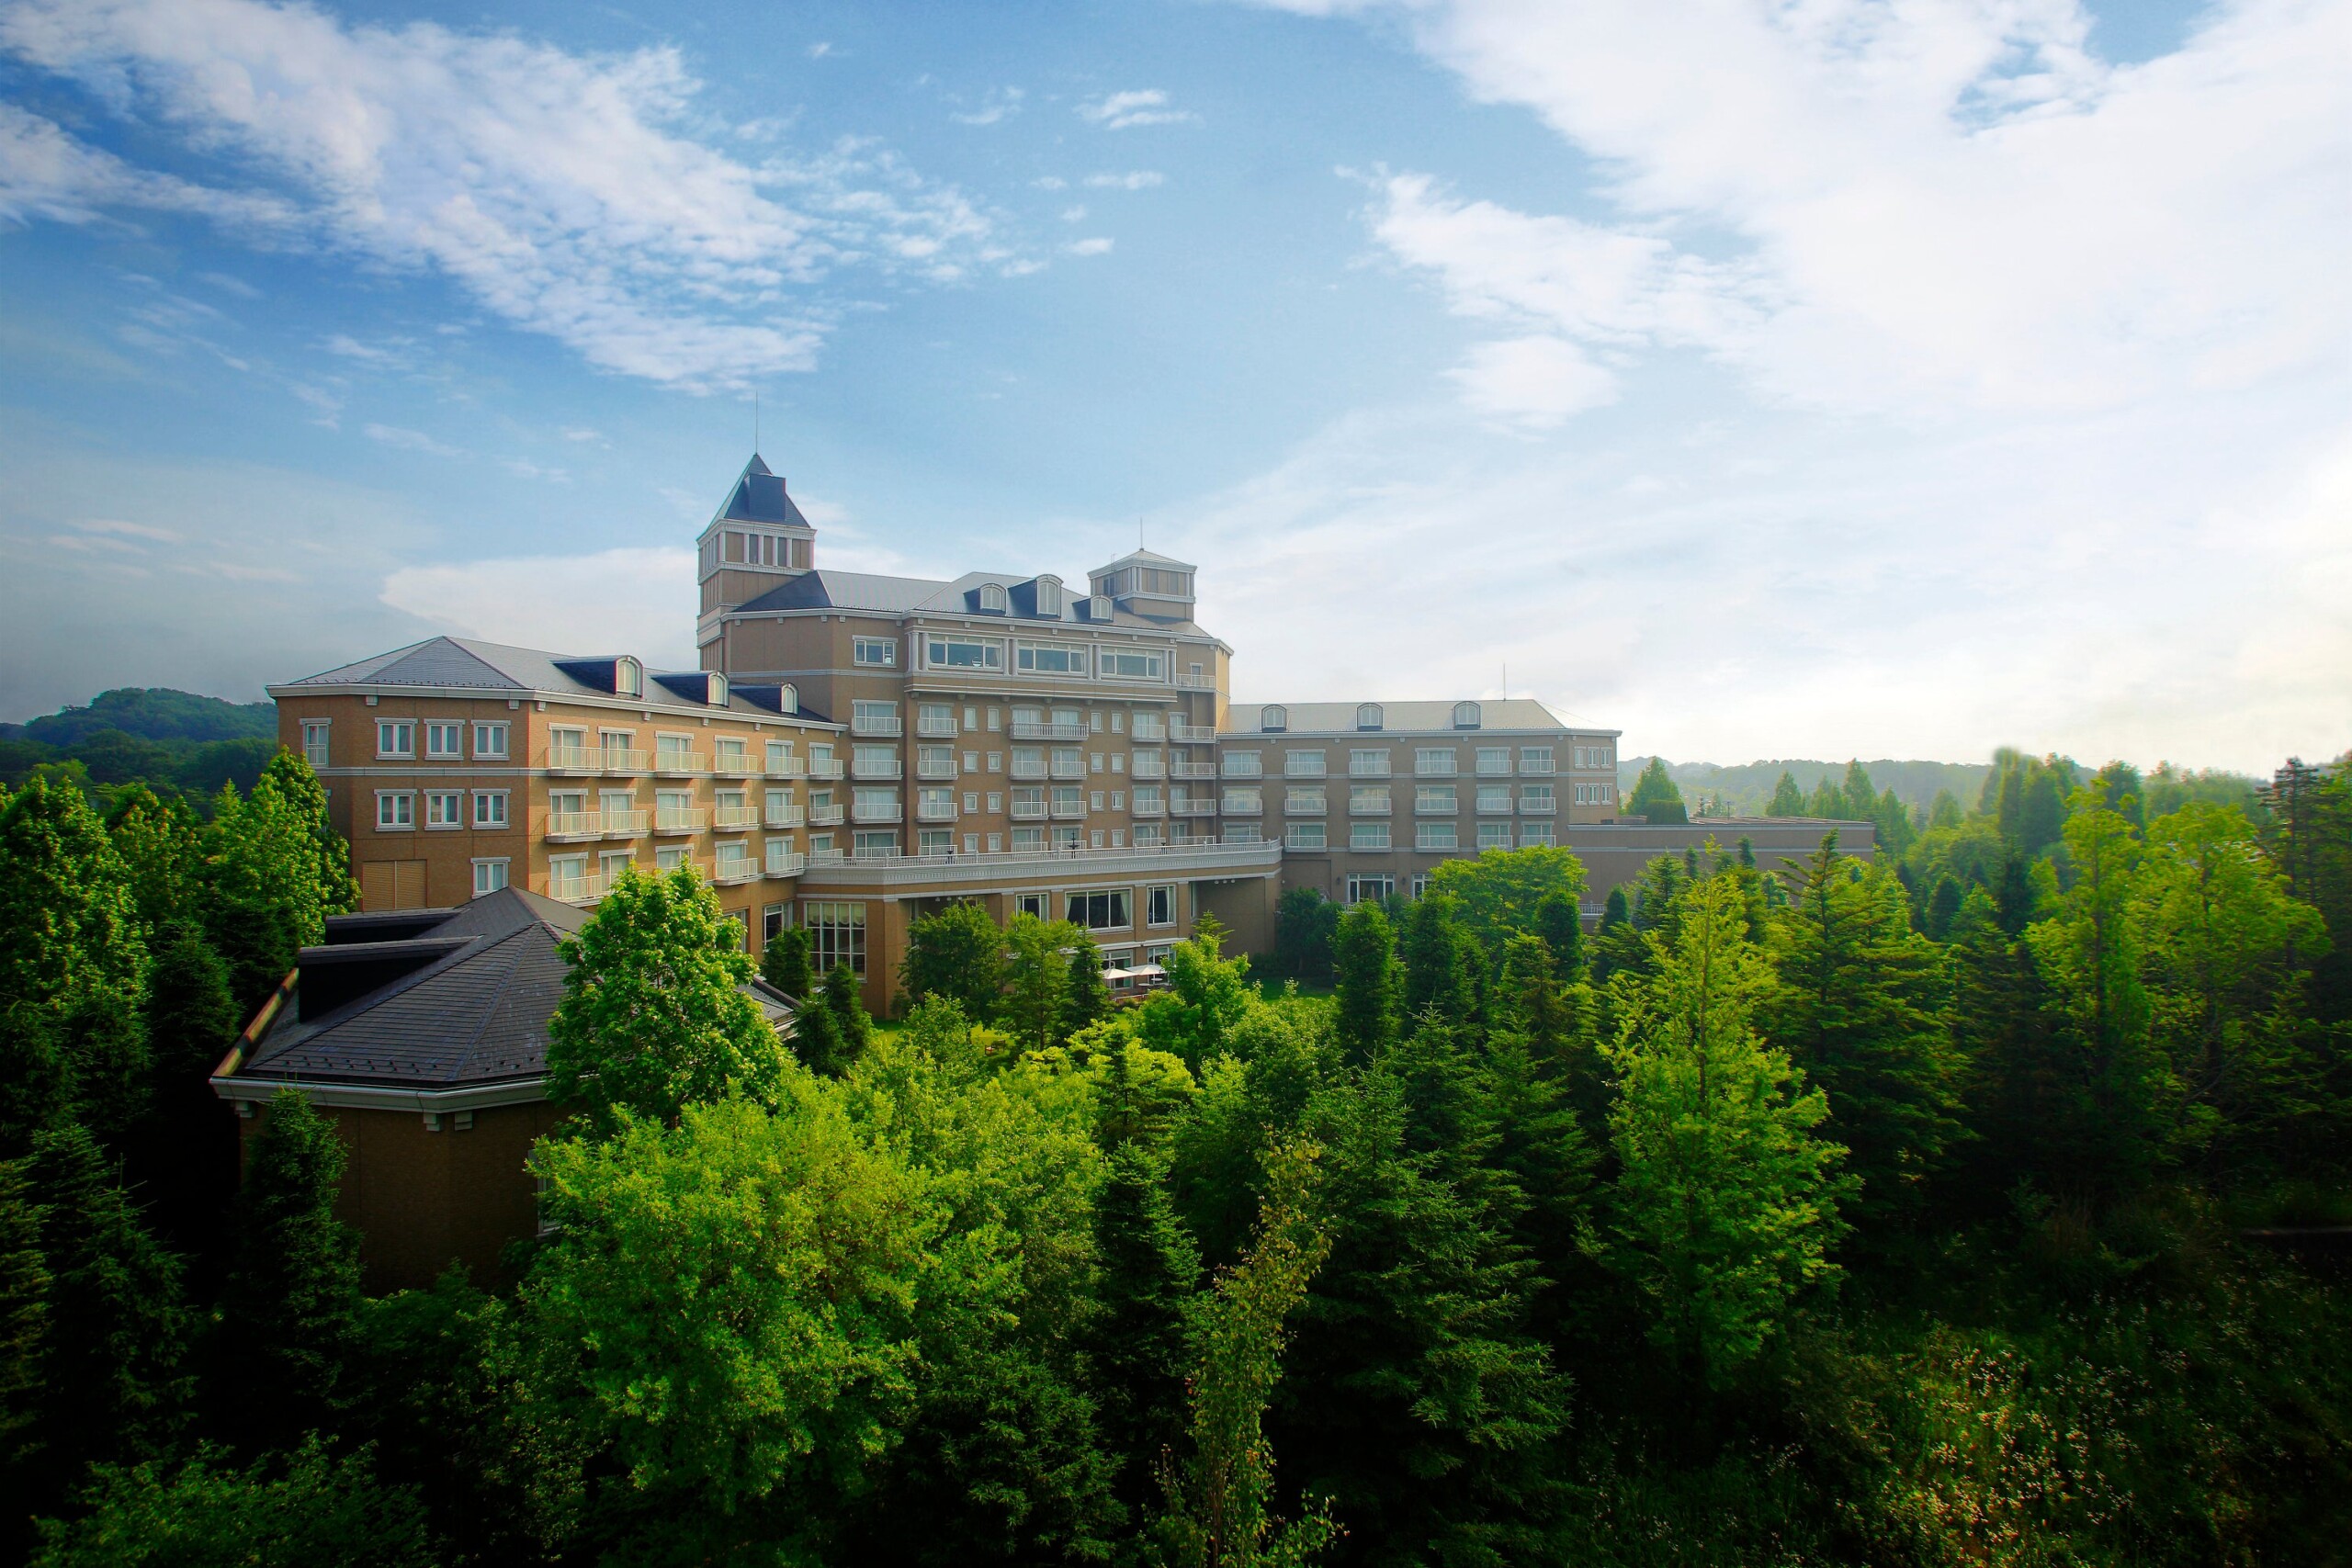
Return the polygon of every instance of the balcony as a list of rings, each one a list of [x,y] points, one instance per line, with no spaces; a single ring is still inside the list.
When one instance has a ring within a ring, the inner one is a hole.
[[[545,836],[548,840],[558,842],[577,841],[601,838],[604,832],[603,813],[592,812],[551,812],[547,819]]]
[[[1213,725],[1198,725],[1183,719],[1171,717],[1169,722],[1169,739],[1188,744],[1213,744],[1217,737]]]
[[[836,849],[811,850],[808,856],[810,865],[816,868],[837,867],[846,864],[847,857],[845,852]]]
[[[1166,777],[1166,761],[1158,755],[1135,755],[1130,758],[1129,773],[1131,777],[1138,779],[1160,779]]]
[[[1084,779],[1087,775],[1087,765],[1082,759],[1054,759],[1049,765],[1049,776],[1054,779],[1066,780]]]
[[[1170,764],[1170,776],[1181,779],[1215,779],[1220,775],[1216,762],[1198,762],[1177,761]]]
[[[806,820],[806,810],[798,805],[767,808],[764,814],[764,825],[771,829],[788,829],[803,827]]]
[[[1015,718],[1011,723],[1012,737],[1016,739],[1059,740],[1083,740],[1089,733],[1083,722],[1065,723]]]
[[[746,855],[721,859],[717,863],[712,877],[714,883],[720,886],[735,886],[757,880],[763,875],[762,865]]]
[[[1318,754],[1308,758],[1294,754],[1285,759],[1284,777],[1298,779],[1322,779],[1328,777],[1328,763],[1326,759]]]
[[[953,802],[919,802],[916,808],[916,820],[927,822],[951,822],[956,820],[958,816],[958,807]]]
[[[591,903],[601,897],[605,890],[604,878],[598,874],[584,874],[571,875],[551,874],[548,880],[548,897],[559,901],[576,903]]]
[[[845,819],[845,807],[837,805],[828,806],[813,805],[808,808],[808,823],[811,828],[842,826]]]
[[[1535,760],[1521,758],[1518,770],[1521,776],[1531,777],[1551,777],[1555,775],[1555,762],[1551,759]]]
[[[851,770],[851,777],[862,780],[897,780],[902,776],[902,765],[897,761],[883,761],[868,760],[854,761]]]
[[[694,833],[705,830],[707,826],[709,812],[702,808],[667,807],[657,809],[654,814],[653,830],[658,834]]]
[[[1352,778],[1386,778],[1391,776],[1391,763],[1388,756],[1383,755],[1373,759],[1351,759],[1349,769],[1349,776]]]
[[[711,771],[718,775],[736,777],[757,777],[762,770],[746,753],[732,753],[722,751],[716,754]]]
[[[552,773],[594,774],[648,772],[648,756],[644,751],[619,748],[550,747],[547,767]]]
[[[659,773],[672,775],[700,774],[707,772],[706,761],[702,754],[689,750],[665,750],[657,752],[654,759],[654,771]]]
[[[1351,817],[1387,817],[1392,815],[1392,802],[1387,798],[1384,797],[1377,800],[1350,799],[1349,813]]]
[[[1010,804],[1010,818],[1016,821],[1041,821],[1046,819],[1049,809],[1044,801],[1029,801],[1015,799]]]
[[[1459,798],[1434,799],[1417,797],[1414,806],[1415,816],[1458,816],[1460,809]]]
[[[797,876],[806,871],[808,863],[807,854],[797,852],[787,852],[781,854],[772,854],[767,857],[764,873],[767,877],[775,878]]]
[[[1166,803],[1157,799],[1148,801],[1136,798],[1131,805],[1131,815],[1137,817],[1160,818],[1167,815]]]
[[[1228,793],[1222,800],[1220,808],[1223,815],[1254,817],[1263,815],[1262,797],[1255,794],[1242,795]]]
[[[895,823],[902,820],[902,810],[898,801],[885,802],[863,802],[854,804],[851,809],[852,818],[855,823]]]
[[[854,716],[851,724],[851,733],[855,736],[899,737],[903,733],[902,720],[897,716]]]
[[[1476,811],[1481,815],[1511,815],[1513,808],[1512,802],[1508,793],[1498,795],[1482,792],[1476,802]]]
[[[1204,690],[1214,690],[1213,678],[1205,674],[1198,675],[1183,673],[1172,675],[1171,679],[1174,685],[1181,689]]]
[[[809,761],[807,777],[818,780],[839,780],[844,776],[844,766],[842,761],[836,758],[825,759],[813,759]]]
[[[1285,815],[1323,817],[1329,810],[1327,797],[1318,794],[1311,797],[1301,796],[1295,797],[1286,796],[1283,808]]]
[[[917,723],[917,735],[923,738],[956,738],[959,733],[957,722],[953,715],[943,716],[919,716]]]
[[[1217,813],[1217,805],[1212,800],[1180,800],[1171,803],[1169,808],[1171,817],[1193,818],[1215,817]]]
[[[1015,759],[1010,763],[1011,776],[1017,780],[1043,780],[1048,776],[1047,764],[1042,760],[1028,760]]]
[[[1261,761],[1255,758],[1244,759],[1238,756],[1228,755],[1222,760],[1222,775],[1228,778],[1258,779],[1264,776]]]
[[[607,809],[601,813],[604,823],[603,837],[638,837],[649,830],[650,813],[640,809]]]
[[[955,852],[912,852],[877,858],[836,856],[830,861],[812,855],[810,871],[821,886],[899,890],[922,896],[944,888],[985,890],[1011,886],[1033,886],[1039,875],[1057,880],[1066,874],[1145,879],[1198,874],[1215,876],[1240,870],[1268,870],[1281,863],[1282,845],[1273,840],[1243,843],[1200,840],[1116,849],[1094,849],[1079,845],[1031,846],[984,853]]]
[[[1557,813],[1556,796],[1533,797],[1522,796],[1519,808],[1522,816],[1553,816]]]
[[[921,779],[931,780],[954,780],[959,776],[959,766],[954,760],[943,761],[924,761],[917,762],[916,776]]]
[[[1508,757],[1498,760],[1481,757],[1476,763],[1476,776],[1483,778],[1510,777],[1513,769]]]
[[[1439,759],[1420,758],[1416,760],[1415,773],[1417,777],[1451,778],[1459,776],[1459,767],[1458,759],[1449,756]]]
[[[1058,801],[1052,803],[1050,809],[1051,818],[1057,820],[1081,820],[1088,815],[1088,808],[1084,800],[1075,802]]]
[[[761,822],[761,813],[758,808],[747,807],[722,806],[714,808],[712,815],[713,826],[719,830],[757,827]]]
[[[1156,717],[1139,715],[1135,717],[1131,732],[1133,739],[1138,742],[1162,742],[1166,738],[1166,726]]]
[[[807,776],[807,760],[796,756],[788,755],[779,758],[771,759],[764,771],[767,777],[777,779],[799,779]]]

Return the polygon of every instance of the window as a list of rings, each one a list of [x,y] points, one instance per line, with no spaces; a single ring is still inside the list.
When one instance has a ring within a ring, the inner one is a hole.
[[[1353,815],[1388,815],[1392,809],[1389,786],[1385,784],[1354,784],[1350,787],[1350,812]]]
[[[1260,729],[1265,733],[1282,733],[1287,729],[1287,708],[1278,705],[1269,705],[1261,709]]]
[[[1134,841],[1136,848],[1157,848],[1163,844],[1163,829],[1157,824],[1136,824],[1133,830]]]
[[[1286,827],[1284,840],[1286,847],[1292,850],[1319,852],[1328,848],[1325,823],[1317,822],[1294,823]]]
[[[791,869],[793,850],[790,840],[784,838],[768,838],[764,842],[765,871],[771,874],[786,874]],[[767,934],[774,936],[773,929]]]
[[[1509,785],[1480,784],[1477,789],[1476,810],[1481,814],[1494,814],[1508,815],[1512,809]]]
[[[1243,815],[1257,815],[1262,812],[1262,791],[1258,785],[1232,785],[1226,788],[1223,794],[1222,811]]]
[[[1017,669],[1025,672],[1084,676],[1088,671],[1089,655],[1085,648],[1065,645],[1023,643],[1016,646]]]
[[[1256,824],[1226,824],[1221,827],[1220,840],[1227,843],[1253,843],[1261,840],[1260,829]]]
[[[894,639],[855,636],[853,639],[853,661],[854,665],[869,667],[894,667],[896,660],[897,645]]]
[[[1140,680],[1156,682],[1163,680],[1165,675],[1165,654],[1160,650],[1105,649],[1099,655],[1100,676],[1106,679]]]
[[[654,858],[657,872],[668,873],[688,863],[688,849],[683,845],[656,848]]]
[[[1520,771],[1522,775],[1545,776],[1553,774],[1555,770],[1554,747],[1548,746],[1522,746],[1520,755]]]
[[[1132,925],[1131,894],[1126,888],[1087,893],[1072,893],[1068,896],[1066,919],[1090,931],[1125,929]]]
[[[987,583],[979,588],[978,602],[980,610],[984,613],[1004,615],[1009,613],[1009,599],[1007,590],[1001,584]]]
[[[379,720],[377,724],[378,737],[377,751],[379,758],[407,758],[413,756],[414,727],[413,722],[402,720]]]
[[[1555,842],[1553,825],[1549,823],[1525,823],[1521,825],[1521,842],[1523,847],[1550,846]]]
[[[1176,888],[1172,884],[1147,887],[1145,896],[1147,925],[1158,927],[1171,926],[1176,923]]]
[[[1013,852],[1042,852],[1046,847],[1046,835],[1044,828],[1033,826],[1016,826],[1011,831],[1011,847]]]
[[[1036,580],[1034,585],[1036,615],[1041,618],[1059,619],[1063,613],[1062,585],[1058,579],[1046,575]]]
[[[1479,823],[1477,829],[1477,847],[1481,852],[1490,849],[1509,849],[1511,845],[1511,829],[1509,821],[1487,821]]]
[[[1476,771],[1479,776],[1508,776],[1511,772],[1511,752],[1510,747],[1479,747],[1476,752]]]
[[[1297,778],[1321,778],[1327,776],[1328,761],[1326,753],[1320,750],[1308,751],[1294,750],[1285,753],[1284,769],[1286,776]]]
[[[1384,726],[1384,710],[1379,704],[1363,704],[1357,708],[1355,726],[1359,730],[1380,730]]]
[[[1451,747],[1439,749],[1418,749],[1415,753],[1417,775],[1428,777],[1453,777],[1458,773],[1458,753]]]
[[[1322,785],[1295,785],[1285,788],[1284,809],[1287,815],[1323,815],[1328,809],[1327,793]]]
[[[1521,786],[1521,814],[1549,815],[1555,813],[1556,807],[1554,786],[1548,784],[1531,784]]]
[[[1261,753],[1256,750],[1237,750],[1225,753],[1222,761],[1222,772],[1226,777],[1255,778],[1262,775]]]
[[[409,792],[380,791],[377,795],[377,809],[376,825],[379,830],[406,830],[414,828],[414,796]]]
[[[472,875],[473,896],[477,897],[508,887],[509,861],[503,859],[486,859],[472,861]]]
[[[1457,824],[1452,821],[1420,822],[1416,827],[1416,849],[1422,852],[1449,852],[1458,849],[1459,845]]]
[[[427,757],[437,759],[455,759],[461,755],[462,725],[453,722],[431,722],[424,725]]]
[[[473,754],[478,759],[503,759],[509,755],[509,726],[503,722],[478,722],[473,727]]]
[[[866,965],[865,905],[859,903],[809,901],[803,906],[803,926],[809,935],[813,974],[830,974],[833,968],[846,964],[854,974],[863,976]]]
[[[1390,754],[1384,749],[1356,749],[1350,751],[1350,774],[1356,777],[1388,777],[1391,772]]]
[[[503,829],[509,825],[509,795],[507,791],[476,791],[473,799],[473,824],[478,829]]]
[[[1356,851],[1385,851],[1391,848],[1389,825],[1385,822],[1354,822],[1350,825],[1350,849]]]
[[[857,700],[853,703],[853,733],[869,735],[895,735],[901,732],[896,703],[885,700]]]
[[[1415,788],[1415,810],[1417,815],[1449,816],[1456,814],[1459,808],[1456,786],[1450,784],[1420,784]]]
[[[1002,666],[1002,647],[998,642],[952,637],[934,636],[928,638],[927,661],[932,669],[959,669],[1001,670]]]
[[[1382,901],[1393,897],[1395,894],[1395,880],[1392,875],[1381,874],[1348,875],[1344,884],[1344,902],[1350,905],[1367,900]]]
[[[314,771],[324,770],[330,763],[330,745],[329,741],[331,720],[304,721],[301,727],[305,760]]]
[[[925,856],[943,856],[954,853],[954,834],[951,829],[920,829],[918,836],[917,853]]]
[[[424,792],[425,825],[428,829],[457,829],[462,827],[462,792],[435,790]]]
[[[792,741],[772,739],[765,742],[765,773],[777,775],[789,775],[795,772]]]
[[[1479,703],[1464,701],[1454,705],[1452,716],[1452,726],[1457,729],[1478,729],[1482,723],[1482,711]]]
[[[763,944],[775,939],[786,927],[789,907],[781,903],[764,906],[762,923]]]
[[[665,772],[684,772],[698,771],[696,756],[693,750],[694,737],[690,735],[658,734],[656,747],[656,768]]]
[[[1050,896],[1045,893],[1016,894],[1012,899],[1014,916],[1026,915],[1041,920],[1050,919]]]
[[[624,657],[616,661],[615,669],[615,690],[616,694],[628,697],[637,697],[642,695],[642,669],[638,660],[630,657]]]
[[[922,703],[917,706],[918,734],[927,737],[953,737],[958,733],[954,705],[940,703]]]

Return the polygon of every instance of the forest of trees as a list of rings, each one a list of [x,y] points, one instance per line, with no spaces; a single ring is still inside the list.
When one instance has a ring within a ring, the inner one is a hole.
[[[234,1202],[196,1203],[202,1057],[349,889],[308,773],[290,756],[202,820],[143,797],[98,818],[82,794],[37,780],[0,811],[6,1164],[0,1167],[0,1455],[12,1493],[10,1553],[43,1563],[1117,1564],[2290,1563],[2341,1562],[2352,1513],[2352,1322],[2328,1247],[2352,1224],[2352,762],[2285,769],[2255,808],[2005,755],[1973,801],[1940,803],[1899,851],[1765,866],[1738,840],[1655,861],[1587,931],[1576,857],[1542,847],[1443,863],[1427,897],[1396,907],[1285,898],[1278,964],[1314,984],[1267,990],[1208,925],[1170,958],[1166,992],[1113,1006],[1083,931],[953,906],[917,923],[896,1021],[867,1020],[845,973],[812,976],[802,943],[770,944],[768,977],[804,1004],[781,1041],[741,991],[752,966],[692,872],[626,878],[575,942],[549,1043],[550,1093],[573,1114],[533,1155],[554,1230],[516,1255],[519,1281],[368,1296],[330,1199],[342,1157],[327,1122],[289,1095],[275,1108]]]
[[[153,794],[204,811],[225,784],[250,792],[277,748],[276,706],[267,702],[242,705],[168,688],[118,688],[102,693],[85,706],[68,707],[21,724],[0,724],[0,785],[17,790],[36,775],[76,786],[105,805],[126,788],[142,784]]]

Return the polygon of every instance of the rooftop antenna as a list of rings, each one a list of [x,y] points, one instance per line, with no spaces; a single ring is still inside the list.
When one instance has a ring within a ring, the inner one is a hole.
[[[760,393],[755,389],[754,403],[754,456],[759,452],[761,430],[760,425]]]

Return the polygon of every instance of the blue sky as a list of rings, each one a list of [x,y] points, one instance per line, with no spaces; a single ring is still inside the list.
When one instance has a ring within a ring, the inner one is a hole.
[[[1238,697],[1526,694],[1679,757],[1978,755],[1997,744],[2259,769],[2352,739],[2352,4],[2084,7],[2053,0],[1563,6],[1545,0],[1026,6],[291,6],[253,0],[0,0],[0,716],[22,717],[116,683],[172,683],[232,695],[438,630],[689,661],[692,539],[749,448],[756,395],[764,451],[819,524],[821,562],[940,575],[985,565],[1075,575],[1144,537],[1202,566],[1203,619],[1238,649]]]

